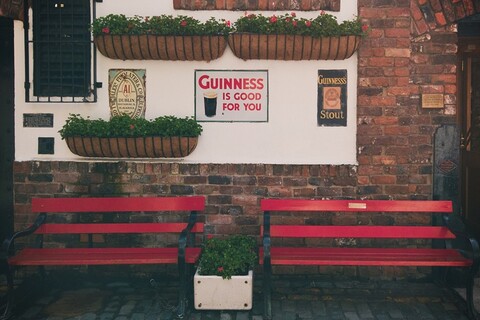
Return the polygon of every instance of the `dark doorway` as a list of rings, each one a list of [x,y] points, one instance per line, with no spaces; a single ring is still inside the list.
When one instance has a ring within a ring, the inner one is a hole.
[[[14,148],[14,65],[13,20],[9,18],[0,17],[0,235],[0,239],[4,239],[6,235],[13,231],[13,170]]]
[[[468,225],[478,238],[480,235],[480,213],[477,208],[480,208],[480,92],[480,15],[476,15],[460,21],[458,25],[460,70],[461,71],[460,84],[461,92],[459,92],[460,104],[460,120],[462,131],[461,155],[462,175],[461,183],[462,187],[461,193],[463,214]]]

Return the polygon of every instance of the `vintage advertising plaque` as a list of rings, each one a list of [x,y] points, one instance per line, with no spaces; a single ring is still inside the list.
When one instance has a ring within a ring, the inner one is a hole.
[[[109,69],[109,104],[112,117],[121,114],[127,114],[133,118],[144,117],[146,104],[145,94],[146,70],[144,69]]]
[[[347,87],[348,81],[347,74],[347,70],[318,70],[318,79],[317,77],[318,93],[317,122],[319,126],[347,126]]]
[[[197,121],[222,122],[268,122],[268,70],[195,70],[195,117]]]

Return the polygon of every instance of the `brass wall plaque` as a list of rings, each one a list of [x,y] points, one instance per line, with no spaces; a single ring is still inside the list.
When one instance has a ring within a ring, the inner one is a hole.
[[[444,98],[443,94],[422,94],[422,108],[434,108],[432,109],[439,108],[443,108],[444,106]]]

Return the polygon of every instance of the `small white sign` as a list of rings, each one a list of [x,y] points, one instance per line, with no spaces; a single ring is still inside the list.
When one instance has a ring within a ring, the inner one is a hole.
[[[195,70],[195,117],[197,121],[226,122],[268,122],[268,70]]]

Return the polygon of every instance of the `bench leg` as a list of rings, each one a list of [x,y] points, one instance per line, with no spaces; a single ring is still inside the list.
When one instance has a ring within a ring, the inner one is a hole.
[[[179,263],[178,267],[179,269],[179,291],[178,302],[177,313],[176,317],[180,319],[184,318],[186,310],[187,302],[187,277],[188,272],[187,271],[187,267],[188,267],[186,263]]]
[[[5,320],[10,319],[13,305],[14,295],[14,275],[13,277],[14,272],[12,268],[8,265],[5,275],[6,275],[7,285],[6,302],[5,309],[2,316],[0,318],[1,320]]]
[[[264,281],[263,285],[264,303],[264,317],[269,320],[272,319],[272,314],[271,295],[271,291],[272,285],[271,281],[272,270],[271,263],[269,262],[265,262],[264,265]]]
[[[473,298],[473,294],[474,282],[475,275],[472,270],[471,272],[470,270],[467,280],[466,287],[466,297],[467,311],[469,319],[477,319],[477,313],[474,306]]]

